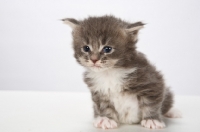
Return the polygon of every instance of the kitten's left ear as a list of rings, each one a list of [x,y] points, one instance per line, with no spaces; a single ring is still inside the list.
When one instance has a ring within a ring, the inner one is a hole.
[[[63,22],[68,25],[73,29],[78,26],[79,26],[80,22],[78,20],[71,18],[66,18],[61,20],[63,21]]]
[[[126,29],[125,30],[126,32],[132,36],[134,41],[138,40],[137,39],[138,31],[143,28],[145,24],[141,22],[138,22],[128,25]]]

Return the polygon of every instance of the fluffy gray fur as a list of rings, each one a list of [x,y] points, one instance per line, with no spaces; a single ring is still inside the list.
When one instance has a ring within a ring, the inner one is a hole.
[[[73,45],[75,53],[74,55],[78,63],[85,67],[86,71],[84,75],[84,80],[91,92],[94,110],[94,117],[100,121],[97,121],[96,127],[104,128],[115,128],[116,124],[113,121],[117,123],[129,123],[129,124],[141,122],[144,127],[153,128],[162,128],[165,126],[158,123],[163,123],[161,116],[167,113],[172,106],[173,102],[173,96],[170,90],[165,85],[162,74],[148,61],[144,54],[140,53],[136,49],[137,38],[139,30],[145,25],[142,22],[130,23],[114,17],[112,16],[103,16],[101,17],[91,17],[79,21],[71,18],[63,19],[64,22],[72,27],[73,31],[72,33],[73,37]],[[125,109],[120,111],[115,101],[127,103],[131,105],[131,97],[136,97],[136,105],[138,108],[136,120],[127,119],[131,116],[133,111],[128,110],[130,106],[120,104]],[[100,49],[105,46],[109,46],[113,49],[112,53],[105,53]],[[120,79],[119,82],[112,82],[115,75],[111,76],[111,74],[115,74]],[[90,51],[86,52],[82,49],[87,45],[91,47]],[[111,77],[101,83],[101,81],[105,73],[105,77]],[[93,64],[94,58],[99,64]],[[106,86],[104,89],[99,85]]]

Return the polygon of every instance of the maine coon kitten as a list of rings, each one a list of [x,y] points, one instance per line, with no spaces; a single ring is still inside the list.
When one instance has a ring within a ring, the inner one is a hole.
[[[141,125],[148,128],[156,129],[165,127],[165,125],[161,118],[161,115],[165,115],[169,117],[180,117],[180,114],[170,109],[173,103],[173,96],[169,89],[165,85],[162,75],[158,72],[154,66],[150,64],[145,55],[137,51],[136,47],[138,32],[145,25],[141,22],[129,23],[121,20],[112,16],[104,16],[100,17],[90,17],[81,21],[69,18],[63,19],[64,23],[65,23],[72,27],[73,31],[72,33],[73,37],[73,45],[75,53],[75,57],[78,62],[87,69],[84,75],[84,80],[91,92],[93,102],[95,122],[94,123],[95,127],[106,129],[116,128],[120,122],[129,124],[141,122]]]

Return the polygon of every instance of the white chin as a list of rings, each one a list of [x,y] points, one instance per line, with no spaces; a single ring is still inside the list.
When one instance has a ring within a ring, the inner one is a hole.
[[[90,67],[89,69],[95,72],[101,72],[107,70],[109,68],[104,68],[94,67]]]

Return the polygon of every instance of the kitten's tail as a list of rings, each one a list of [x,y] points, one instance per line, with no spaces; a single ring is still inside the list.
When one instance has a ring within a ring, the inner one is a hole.
[[[166,87],[164,102],[163,100],[162,109],[162,114],[167,117],[170,118],[180,118],[182,117],[182,113],[177,109],[173,107],[174,100],[172,99],[174,98],[173,94],[168,87],[167,89]]]

